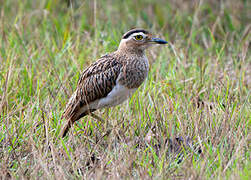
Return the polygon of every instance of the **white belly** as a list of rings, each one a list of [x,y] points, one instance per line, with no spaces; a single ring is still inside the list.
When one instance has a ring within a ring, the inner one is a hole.
[[[126,87],[117,83],[117,84],[108,95],[104,98],[100,99],[97,105],[98,110],[99,109],[105,107],[110,107],[115,106],[122,103],[132,95],[136,90],[136,88],[134,89],[129,89]]]
[[[78,112],[79,115],[88,110],[89,109],[100,109],[106,107],[110,107],[115,106],[122,103],[132,95],[136,90],[136,88],[134,89],[129,89],[124,86],[117,83],[117,84],[107,96],[82,107]]]

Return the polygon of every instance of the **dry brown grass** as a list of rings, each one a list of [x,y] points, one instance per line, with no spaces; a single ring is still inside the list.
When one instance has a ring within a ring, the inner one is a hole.
[[[67,7],[67,3],[58,0],[24,1],[0,1],[0,144],[0,179],[105,179],[109,178],[114,179],[248,179],[250,175],[250,88],[251,80],[250,37],[250,1],[238,1],[230,0],[226,1],[206,0],[183,1],[179,0],[139,1],[75,1],[73,6]],[[118,107],[99,111],[96,115],[102,118],[103,122],[90,116],[77,123],[66,139],[57,138],[63,123],[60,118],[65,104],[76,86],[80,72],[98,56],[116,49],[122,33],[135,26],[147,28],[171,42],[169,48],[154,48],[147,54],[152,65],[148,79],[134,95],[131,100]]]

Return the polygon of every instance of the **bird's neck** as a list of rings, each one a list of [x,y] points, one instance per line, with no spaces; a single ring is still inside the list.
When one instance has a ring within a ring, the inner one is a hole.
[[[132,56],[144,57],[145,55],[145,50],[139,49],[141,48],[126,47],[122,47],[120,46],[116,52],[121,55]]]

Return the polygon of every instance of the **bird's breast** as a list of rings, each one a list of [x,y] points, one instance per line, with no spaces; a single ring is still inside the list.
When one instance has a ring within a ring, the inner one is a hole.
[[[119,83],[123,85],[129,89],[132,89],[137,88],[143,83],[147,76],[148,75],[149,67],[148,59],[145,56],[144,58],[132,60],[127,63],[123,68],[122,66],[121,72],[118,79]]]

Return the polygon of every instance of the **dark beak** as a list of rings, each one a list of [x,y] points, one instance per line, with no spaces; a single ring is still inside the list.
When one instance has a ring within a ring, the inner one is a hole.
[[[151,38],[150,42],[153,42],[159,44],[167,44],[168,42],[159,38]]]

